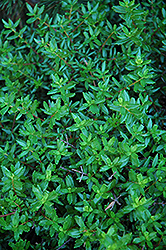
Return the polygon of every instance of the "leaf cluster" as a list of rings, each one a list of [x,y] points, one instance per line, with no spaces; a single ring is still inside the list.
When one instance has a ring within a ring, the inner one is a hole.
[[[60,2],[59,13],[48,13],[54,2],[49,0],[44,6],[40,3],[35,5],[26,4],[27,11],[26,24],[22,26],[22,20],[3,19],[4,28],[0,35],[0,127],[0,233],[0,245],[12,249],[91,249],[108,250],[163,249],[166,245],[165,208],[166,190],[166,174],[165,87],[165,53],[166,41],[165,37],[166,9],[162,0],[139,2],[124,0],[111,6],[108,1],[91,1],[82,4],[78,1],[65,0]]]

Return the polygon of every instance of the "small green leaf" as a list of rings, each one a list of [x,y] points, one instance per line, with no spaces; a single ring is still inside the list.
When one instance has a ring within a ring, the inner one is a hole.
[[[12,223],[13,227],[17,227],[19,223],[19,214],[18,210],[17,210],[12,218]]]
[[[34,13],[33,9],[30,4],[29,5],[26,1],[26,5],[30,13]]]
[[[4,174],[5,175],[10,178],[12,177],[12,175],[11,171],[8,170],[5,166],[1,166],[2,170]]]
[[[74,183],[72,178],[69,174],[67,177],[66,175],[66,183],[67,187],[74,187]]]
[[[7,107],[5,107],[2,109],[1,109],[0,113],[1,111],[1,115],[4,115],[9,109],[9,107],[5,106]]]
[[[33,185],[32,190],[36,196],[39,200],[42,200],[43,196],[41,189],[40,191],[39,188],[37,188],[34,186]]]
[[[152,163],[152,167],[156,167],[156,166],[158,163],[158,154],[156,154],[155,158],[154,158]]]
[[[80,234],[79,230],[75,229],[72,229],[68,231],[68,235],[74,238],[76,238],[80,237],[81,234]]]
[[[18,179],[20,177],[24,174],[25,170],[24,167],[21,167],[15,171],[14,173],[15,177],[16,175]]]
[[[26,147],[28,145],[24,142],[26,141],[20,140],[16,140],[19,145],[23,147]]]

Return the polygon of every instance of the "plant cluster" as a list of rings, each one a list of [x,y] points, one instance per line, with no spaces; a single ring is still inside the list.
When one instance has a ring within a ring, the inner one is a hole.
[[[76,0],[60,1],[62,12],[51,15],[48,8],[41,4],[33,6],[27,3],[27,14],[25,26],[22,20],[3,20],[4,27],[0,35],[0,112],[1,116],[0,125],[0,240],[0,249],[40,249],[133,250],[149,249],[162,250],[166,245],[166,167],[166,124],[165,120],[166,114],[165,105],[166,59],[166,9],[162,0],[153,1],[149,0],[144,2],[124,0],[111,6],[109,1],[93,1],[82,4]]]

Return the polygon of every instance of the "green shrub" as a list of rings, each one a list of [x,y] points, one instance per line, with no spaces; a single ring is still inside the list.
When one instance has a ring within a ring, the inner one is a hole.
[[[3,20],[4,26],[0,36],[0,77],[1,85],[0,94],[1,120],[0,161],[1,165],[0,174],[1,197],[0,202],[0,249],[89,249],[110,250],[163,249],[166,245],[165,215],[166,181],[165,85],[166,13],[163,1],[137,3],[126,0],[112,7],[108,1],[94,1],[81,5],[76,1],[60,1],[63,12],[56,15],[48,15],[42,6],[37,5],[33,8],[27,4],[28,14],[27,24],[21,28],[20,19],[15,22],[11,20]]]

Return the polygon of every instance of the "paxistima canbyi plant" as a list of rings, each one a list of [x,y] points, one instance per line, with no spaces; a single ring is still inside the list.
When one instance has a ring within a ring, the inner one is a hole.
[[[166,138],[164,112],[160,95],[165,91],[161,83],[165,65],[159,67],[165,44],[165,11],[160,2],[156,5],[161,9],[155,12],[151,2],[139,5],[132,1],[124,1],[110,9],[108,2],[95,1],[80,5],[75,1],[61,1],[66,15],[57,14],[55,18],[45,14],[44,8],[37,5],[33,8],[27,4],[29,18],[25,27],[19,28],[20,21],[4,20],[4,28],[0,36],[0,78],[1,82],[0,99],[1,126],[0,155],[0,191],[1,195],[0,204],[0,248],[23,249],[90,249],[109,250],[162,249],[166,246],[165,224],[166,172],[165,168]],[[158,37],[163,37],[163,41],[158,42]],[[153,19],[154,12],[157,17]]]

